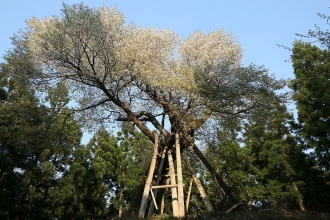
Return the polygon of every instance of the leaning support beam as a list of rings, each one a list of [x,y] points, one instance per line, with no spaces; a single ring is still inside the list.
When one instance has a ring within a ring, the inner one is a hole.
[[[202,199],[208,211],[209,212],[213,212],[214,210],[212,205],[206,194],[206,193],[201,183],[195,173],[193,173],[192,176],[195,183],[202,197]]]
[[[175,187],[171,188],[172,199],[172,203],[173,217],[179,217],[178,208],[178,201],[177,188],[173,188]],[[171,185],[176,185],[175,171],[174,168],[172,153],[172,150],[169,150],[168,153],[168,157],[170,173],[171,178],[170,176]]]
[[[161,161],[159,166],[156,180],[156,184],[154,185],[158,186],[161,178],[161,174],[165,158],[166,154],[167,146],[165,146],[163,152],[162,151],[162,156]],[[150,204],[148,214],[148,218],[151,218],[154,210],[154,206],[156,205],[155,202],[156,202],[155,199],[153,199]],[[154,193],[154,197],[157,197],[157,191],[158,193],[157,189],[152,187],[150,188],[155,189],[156,189],[153,193]],[[157,206],[156,209],[158,209]]]
[[[190,200],[191,190],[192,192],[192,187],[193,179],[190,180],[189,188],[186,201],[186,213],[188,213]]]
[[[154,205],[158,211],[157,203],[156,205],[156,200],[153,192],[151,188],[150,193],[152,197],[152,201],[154,204]],[[150,209],[149,208],[149,210],[150,210]]]
[[[204,203],[208,211],[209,212],[213,212],[214,210],[212,205],[202,185],[194,171],[192,167],[190,166],[188,161],[186,159],[186,165],[189,170],[191,173],[193,179],[202,197]]]
[[[152,182],[153,176],[157,158],[158,152],[158,135],[155,131],[154,133],[155,139],[153,155],[150,166],[143,194],[139,211],[139,218],[144,218],[145,216],[146,208],[147,210],[148,197],[150,190],[150,189]]]
[[[178,133],[175,133],[175,137],[176,155],[176,161],[178,186],[178,210],[179,218],[184,218],[185,216],[184,196],[183,183],[182,171],[181,156],[180,142]]]

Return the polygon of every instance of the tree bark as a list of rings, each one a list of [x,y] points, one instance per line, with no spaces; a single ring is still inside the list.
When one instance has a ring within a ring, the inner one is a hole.
[[[303,199],[299,199],[299,204],[301,211],[305,212],[306,211],[307,211],[304,204]],[[299,189],[296,183],[295,182],[294,180],[292,183],[292,184],[295,190],[299,193],[300,193]]]
[[[122,217],[123,211],[123,206],[122,202],[123,196],[123,190],[121,187],[119,194],[119,207],[118,216],[119,218]]]

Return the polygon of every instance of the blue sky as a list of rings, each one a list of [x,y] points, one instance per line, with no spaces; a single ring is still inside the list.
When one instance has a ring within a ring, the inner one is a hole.
[[[315,13],[319,13],[330,15],[330,2],[326,0],[202,0],[148,0],[100,0],[88,0],[84,1],[66,0],[67,4],[81,3],[96,8],[104,4],[118,7],[120,11],[124,13],[127,22],[134,22],[137,26],[171,29],[184,38],[198,29],[205,33],[217,29],[224,29],[227,33],[232,33],[243,48],[243,65],[253,63],[264,66],[279,79],[293,77],[293,72],[290,62],[284,62],[290,58],[290,51],[280,48],[276,44],[291,46],[294,39],[297,39],[295,32],[304,34],[316,24],[324,29],[328,28],[324,20],[319,18]],[[42,18],[56,14],[60,14],[63,0],[0,0],[0,52],[1,58],[11,46],[10,37],[20,29],[25,29],[25,20],[32,17]]]
[[[216,29],[223,29],[227,32],[232,33],[242,46],[244,52],[243,63],[248,64],[253,62],[258,65],[263,65],[278,78],[284,78],[293,77],[291,64],[284,61],[289,59],[290,52],[278,47],[277,44],[290,46],[296,37],[294,33],[305,33],[316,24],[326,29],[326,23],[315,14],[319,12],[330,15],[330,2],[325,0],[203,0],[154,0],[116,0],[93,0],[81,1],[69,0],[63,2],[70,4],[82,2],[91,7],[98,7],[104,4],[111,6],[117,6],[124,14],[127,22],[133,22],[139,26],[171,29],[176,32],[182,37],[186,37],[191,33],[198,29],[206,33]],[[62,0],[0,0],[0,22],[1,26],[0,43],[0,55],[2,56],[11,46],[9,37],[25,26],[25,20],[34,16],[41,18],[55,14],[59,14],[62,7]]]

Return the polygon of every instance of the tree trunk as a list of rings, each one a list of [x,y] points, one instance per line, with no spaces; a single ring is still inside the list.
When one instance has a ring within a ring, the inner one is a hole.
[[[305,212],[306,210],[303,200],[304,199],[299,199],[299,204],[301,211]],[[299,189],[296,183],[293,181],[292,184],[295,190],[299,193],[300,193],[299,190]]]
[[[158,135],[156,132],[154,133],[155,137],[154,148],[153,155],[150,166],[146,182],[142,198],[139,213],[139,218],[144,218],[147,206],[148,198],[150,191],[150,189],[152,182],[154,172],[157,158],[158,152]]]
[[[119,218],[122,217],[123,211],[123,202],[122,204],[123,196],[123,190],[121,187],[119,194],[119,209],[118,216]]]

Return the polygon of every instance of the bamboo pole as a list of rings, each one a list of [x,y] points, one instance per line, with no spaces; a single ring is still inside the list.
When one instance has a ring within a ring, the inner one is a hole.
[[[161,174],[164,162],[164,161],[166,154],[167,146],[165,146],[163,152],[162,151],[162,156],[161,161],[159,166],[156,180],[156,184],[154,185],[158,186],[161,178]],[[152,200],[150,204],[148,214],[148,218],[151,218],[153,213],[155,204],[155,200]],[[155,188],[151,188],[157,190],[153,191],[154,197],[157,197],[157,192],[159,191]]]
[[[178,208],[178,201],[177,188],[171,188],[172,199],[172,203],[173,217],[179,217]],[[175,185],[176,183],[174,167],[172,154],[172,150],[169,150],[168,153],[168,157],[170,173],[171,178],[170,176],[171,185]]]
[[[152,183],[153,175],[156,163],[158,152],[158,135],[155,131],[154,133],[155,139],[153,155],[150,166],[146,182],[143,194],[139,211],[139,218],[144,218],[147,206],[148,201],[148,197],[150,190],[151,185]]]
[[[181,152],[180,145],[179,134],[177,133],[175,133],[175,137],[176,155],[176,161],[178,184],[178,207],[179,213],[178,213],[180,218],[183,218],[185,215],[184,195],[183,186],[182,167],[181,160]]]

